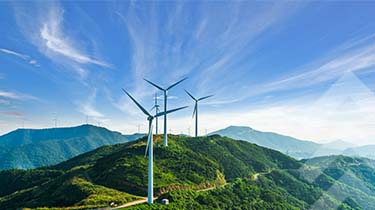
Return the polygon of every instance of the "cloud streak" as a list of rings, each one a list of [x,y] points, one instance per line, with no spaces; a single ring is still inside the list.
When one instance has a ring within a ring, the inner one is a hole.
[[[22,59],[27,60],[31,57],[30,56],[16,52],[8,49],[2,48],[0,48],[0,51],[4,53],[18,57]]]
[[[323,83],[333,81],[339,78],[349,72],[359,72],[375,66],[374,51],[374,47],[370,39],[365,39],[361,38],[357,40],[352,40],[348,43],[343,44],[326,56],[314,61],[307,65],[294,71],[295,73],[267,82],[255,85],[246,85],[241,89],[247,91],[239,91],[240,95],[234,95],[234,97],[230,97],[218,100],[218,104],[223,104],[239,102],[252,97],[259,96],[276,92],[292,90],[297,90],[322,84]]]
[[[94,106],[95,98],[96,100],[96,93],[97,95],[96,88],[89,96],[87,100],[84,102],[78,103],[79,105],[78,111],[87,116],[97,118],[103,118],[104,116],[104,114],[103,114],[97,110]]]
[[[0,115],[14,116],[18,117],[26,115],[22,112],[12,111],[0,111]]]
[[[62,30],[61,23],[63,19],[63,11],[56,9],[50,9],[49,15],[47,19],[43,24],[40,29],[40,36],[42,41],[42,45],[46,50],[50,57],[53,58],[53,53],[64,57],[78,63],[87,64],[93,64],[98,65],[104,67],[110,67],[110,65],[102,61],[92,58],[76,49],[72,43],[66,38],[66,36]]]
[[[88,53],[87,54],[83,48],[85,41],[72,36],[65,30],[64,23],[64,11],[57,2],[49,2],[45,4],[37,4],[30,5],[19,3],[14,4],[16,18],[18,26],[31,43],[35,45],[42,54],[65,69],[75,72],[75,75],[79,75],[79,79],[85,79],[89,74],[88,68],[86,68],[86,65],[92,65],[107,68],[111,68],[111,65],[99,59],[95,58]],[[28,63],[34,64],[38,61],[31,59]],[[28,10],[32,10],[34,12],[29,12]],[[33,10],[29,8],[33,6]]]
[[[3,98],[17,100],[37,100],[37,98],[33,96],[29,95],[23,94],[18,93],[9,91],[0,90],[0,97]]]
[[[22,59],[26,61],[30,64],[34,66],[38,66],[37,60],[33,59],[28,55],[24,54],[11,50],[3,48],[0,48],[0,51],[6,54],[10,55],[15,56]],[[1,76],[0,74],[0,78],[1,80]]]

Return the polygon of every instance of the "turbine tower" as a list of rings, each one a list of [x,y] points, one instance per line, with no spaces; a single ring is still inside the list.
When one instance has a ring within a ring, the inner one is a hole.
[[[157,93],[155,93],[155,100],[154,105],[151,109],[150,111],[153,111],[151,110],[155,109],[155,115],[156,115],[158,114],[160,110],[160,105],[159,107],[158,102]],[[156,136],[158,133],[158,117],[155,118],[156,122],[155,125],[156,123]]]
[[[147,155],[147,149],[148,151],[148,200],[148,204],[152,204],[153,202],[153,135],[152,133],[153,129],[152,127],[153,119],[162,115],[164,115],[183,109],[187,107],[187,106],[174,109],[164,112],[159,113],[153,116],[134,99],[128,92],[123,89],[122,89],[138,107],[144,114],[148,116],[147,119],[149,122],[149,126],[148,137],[146,145],[145,156]]]
[[[194,110],[193,112],[193,116],[192,116],[193,118],[195,114],[195,137],[199,136],[198,135],[198,102],[202,100],[206,99],[213,96],[214,95],[211,95],[203,97],[197,99],[191,94],[186,90],[185,91],[195,102]]]
[[[168,91],[180,83],[187,79],[188,78],[184,78],[166,88],[163,88],[150,81],[146,79],[143,79],[147,82],[153,86],[157,88],[162,91],[163,91],[164,95],[164,112],[166,112],[167,108],[167,99]],[[168,146],[167,133],[167,116],[168,115],[164,114],[164,137],[163,142],[164,146]]]

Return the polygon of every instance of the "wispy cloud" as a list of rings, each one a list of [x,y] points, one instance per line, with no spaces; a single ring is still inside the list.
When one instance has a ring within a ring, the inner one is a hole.
[[[235,111],[231,110],[227,112],[222,110],[218,110],[211,113],[202,113],[200,117],[201,124],[206,126],[211,131],[230,125],[249,125],[261,130],[270,130],[276,132],[293,136],[302,139],[325,142],[329,140],[341,139],[356,144],[374,144],[375,130],[375,94],[352,72],[348,72],[343,75],[322,94],[316,99],[307,99],[304,97],[300,97],[292,101],[288,100],[278,103],[269,104],[257,107],[244,107]],[[175,125],[183,124],[186,128],[188,123],[192,119],[184,118],[182,119],[177,119],[172,123]],[[180,126],[174,129],[182,129]]]
[[[10,101],[9,100],[1,99],[0,100],[0,105],[9,105],[10,103]]]
[[[289,73],[289,75],[285,75],[281,78],[277,78],[270,81],[259,84],[243,86],[238,92],[240,94],[231,94],[227,98],[218,99],[218,104],[224,104],[242,101],[250,97],[259,96],[281,91],[297,90],[322,84],[323,83],[336,80],[348,72],[361,72],[375,67],[374,50],[375,50],[374,46],[370,39],[358,38],[360,39],[347,41],[326,55],[300,68],[295,69],[293,73]],[[222,91],[226,91],[218,89],[217,92]]]
[[[104,114],[103,114],[97,110],[94,106],[95,101],[97,92],[96,93],[96,88],[89,96],[86,101],[82,102],[77,102],[78,106],[78,111],[87,116],[97,118],[103,118],[104,116]]]
[[[4,98],[18,100],[37,100],[37,98],[33,96],[25,94],[22,94],[14,92],[8,91],[0,90],[0,98]]]
[[[314,85],[320,83],[325,82],[329,80],[336,79],[342,75],[347,72],[353,72],[362,70],[371,67],[375,66],[374,52],[374,48],[372,45],[368,45],[359,49],[355,49],[348,52],[342,53],[338,56],[328,61],[321,64],[317,67],[312,69],[307,69],[299,70],[304,73],[302,73],[290,76],[286,78],[270,83],[266,85],[267,90],[280,90]]]
[[[40,36],[42,39],[41,43],[44,48],[50,57],[54,58],[55,54],[59,56],[62,56],[73,61],[78,63],[89,64],[93,64],[98,65],[104,67],[109,67],[110,65],[102,61],[92,58],[84,53],[78,50],[66,37],[62,29],[62,25],[61,24],[63,20],[63,10],[56,8],[54,8],[49,11],[49,14],[46,20],[42,25],[40,29]]]
[[[36,66],[38,66],[37,60],[33,59],[28,55],[24,54],[11,50],[3,48],[0,48],[1,53],[2,52],[10,55],[15,56],[22,59],[26,61],[30,64]],[[1,74],[0,77],[1,79]]]
[[[24,116],[25,114],[26,113],[15,111],[0,111],[0,115],[15,116],[19,116],[17,117],[21,116]]]
[[[57,2],[51,2],[44,4],[34,4],[32,12],[26,11],[29,10],[30,5],[25,6],[23,3],[15,3],[15,12],[17,23],[21,30],[25,35],[39,50],[43,54],[54,62],[59,64],[64,68],[68,70],[73,70],[80,79],[85,79],[89,72],[83,65],[94,65],[107,68],[111,67],[111,65],[97,58],[95,58],[85,51],[81,39],[76,38],[67,33],[64,27],[64,11]],[[34,65],[37,61],[33,59],[28,62]]]
[[[8,49],[0,48],[0,51],[7,54],[19,57],[20,58],[26,60],[30,58],[30,56],[16,52]]]
[[[193,10],[187,5],[182,2],[177,2],[168,6],[170,13],[166,16],[159,12],[162,7],[156,4],[151,4],[140,9],[136,3],[132,4],[124,11],[116,11],[115,13],[124,24],[127,30],[130,39],[131,53],[131,67],[132,77],[125,79],[127,84],[131,83],[134,95],[138,98],[150,97],[151,92],[146,90],[150,88],[142,79],[146,77],[163,85],[182,77],[192,75],[187,82],[194,85],[200,95],[219,90],[224,88],[223,78],[231,78],[233,83],[233,65],[243,60],[250,52],[252,48],[250,44],[273,26],[290,17],[299,7],[294,5],[272,4],[266,10],[262,5],[242,3],[216,5],[211,11],[205,10],[213,3],[201,3],[196,5]],[[183,16],[193,16],[187,20]],[[194,10],[194,15],[190,14]],[[203,94],[203,90],[208,91]]]

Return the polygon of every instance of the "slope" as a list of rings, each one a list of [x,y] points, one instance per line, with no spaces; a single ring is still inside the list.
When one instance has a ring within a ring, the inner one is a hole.
[[[302,163],[279,152],[265,148],[243,141],[238,141],[217,135],[195,138],[169,135],[170,146],[166,148],[161,146],[162,136],[154,136],[155,153],[154,166],[155,196],[160,196],[159,199],[168,198],[173,202],[169,206],[155,205],[151,208],[181,209],[308,209],[317,202],[327,209],[334,209],[338,207],[342,209],[356,209],[364,199],[368,201],[371,208],[375,208],[375,200],[372,192],[367,194],[361,191],[357,191],[345,183],[341,184],[343,189],[354,196],[350,197],[342,203],[324,190],[335,184],[336,180],[325,174],[325,182],[310,183],[301,175],[301,171],[308,172],[318,166],[306,166]],[[88,208],[108,206],[112,204],[120,205],[146,195],[147,183],[147,160],[144,156],[145,144],[145,138],[127,143],[102,147],[51,167],[34,170],[20,170],[15,174],[21,179],[15,178],[14,170],[4,171],[0,174],[4,180],[11,180],[16,188],[4,190],[9,182],[0,182],[0,209],[14,209],[24,207],[34,208],[39,207],[59,207]],[[141,209],[149,209],[149,205],[141,205],[130,208]],[[27,183],[28,179],[35,181],[22,187],[22,183]],[[203,191],[200,189],[213,189]],[[257,179],[252,178],[257,174]]]
[[[4,135],[0,137],[0,143],[2,151],[0,154],[0,170],[15,168],[22,169],[28,169],[55,164],[71,158],[75,156],[94,149],[104,145],[122,143],[134,140],[144,135],[141,134],[130,135],[124,136],[117,132],[110,131],[104,128],[90,125],[84,125],[80,126],[67,128],[37,129],[19,129]]]
[[[289,136],[281,135],[276,133],[270,132],[264,132],[255,130],[249,127],[241,126],[229,126],[229,127],[210,133],[212,134],[216,134],[239,140],[244,140],[258,145],[276,150],[293,157],[299,159],[304,158],[308,158],[317,156],[321,156],[331,154],[341,154],[341,151],[319,144],[309,141],[300,140]]]

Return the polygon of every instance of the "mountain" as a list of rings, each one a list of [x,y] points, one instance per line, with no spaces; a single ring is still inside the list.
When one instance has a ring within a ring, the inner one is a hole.
[[[341,151],[333,148],[328,147],[324,147],[324,145],[319,144],[309,141],[300,140],[289,136],[286,136],[271,132],[264,132],[255,130],[249,127],[241,126],[229,126],[229,127],[210,133],[212,134],[216,134],[239,140],[244,140],[258,145],[276,150],[293,157],[298,159],[335,154],[341,154]]]
[[[2,136],[0,136],[0,170],[15,168],[22,169],[29,169],[44,166],[52,165],[69,159],[80,154],[84,153],[104,145],[108,145],[122,143],[135,140],[143,136],[143,134],[125,135],[102,128],[91,125],[80,125],[82,126],[63,128],[39,129],[18,129]]]
[[[338,150],[344,151],[346,149],[355,147],[357,146],[353,144],[342,140],[334,140],[336,141],[332,141],[324,144],[323,146],[326,148],[328,148]]]
[[[286,209],[375,209],[375,191],[370,187],[368,192],[365,188],[355,188],[343,181],[334,173],[329,173],[325,171],[328,161],[324,159],[315,159],[311,164],[308,160],[300,161],[296,160],[279,152],[249,143],[215,135],[197,138],[169,135],[170,146],[166,147],[160,146],[162,142],[162,135],[155,135],[154,140],[154,182],[156,203],[152,206],[145,204],[130,207],[130,209],[271,209],[281,210]],[[40,207],[60,209],[65,206],[71,209],[86,209],[121,205],[134,200],[142,200],[147,191],[147,159],[144,155],[146,144],[146,137],[135,141],[116,145],[104,146],[56,165],[43,168],[28,170],[8,170],[0,172],[0,209],[36,208]],[[369,174],[373,174],[375,169],[365,161],[359,163],[367,167],[359,167],[364,170],[359,174],[358,163],[344,158],[341,167],[350,167],[351,173],[364,176],[357,179],[363,180],[367,186],[372,186],[375,182]],[[333,186],[342,194],[339,198],[328,190]],[[172,202],[168,205],[159,204],[162,198],[167,198]],[[317,174],[316,179],[311,181],[311,176]]]
[[[366,146],[362,146],[349,148],[343,151],[343,154],[346,155],[351,156],[364,157],[368,158],[375,159],[375,145],[364,145]]]

